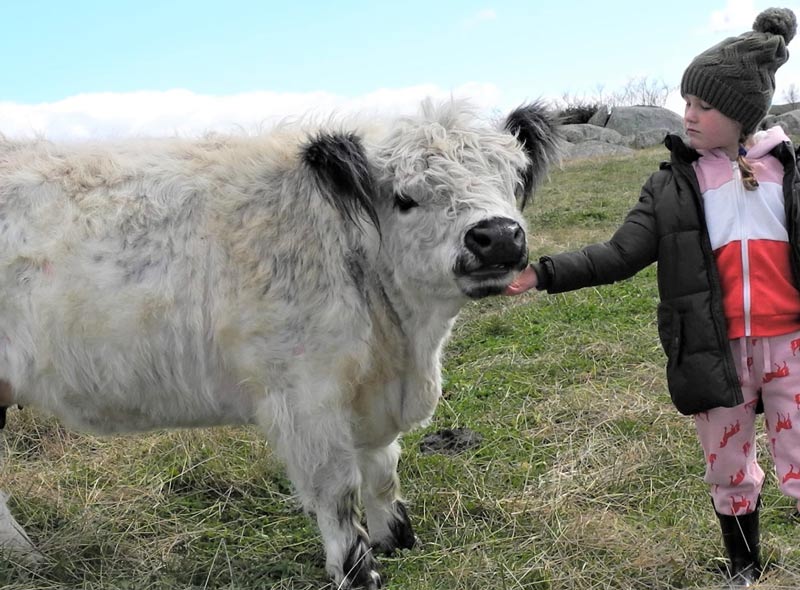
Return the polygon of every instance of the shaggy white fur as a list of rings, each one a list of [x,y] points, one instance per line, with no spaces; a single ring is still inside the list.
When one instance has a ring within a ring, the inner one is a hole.
[[[524,224],[516,204],[545,173],[558,139],[541,108],[535,105],[514,111],[501,128],[478,120],[463,102],[424,104],[419,115],[380,126],[284,127],[261,136],[70,145],[0,142],[0,378],[11,384],[11,402],[51,412],[71,427],[104,433],[223,424],[258,424],[283,460],[305,506],[316,515],[327,555],[327,570],[338,584],[377,588],[380,583],[370,545],[387,552],[415,543],[397,481],[398,435],[430,418],[440,397],[440,353],[457,312],[470,299],[499,293],[527,263]],[[0,544],[29,549],[30,544],[0,499]],[[360,497],[366,508],[368,533],[359,524],[356,507]]]

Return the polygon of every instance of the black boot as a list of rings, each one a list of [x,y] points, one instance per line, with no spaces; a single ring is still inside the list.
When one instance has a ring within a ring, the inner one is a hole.
[[[759,552],[760,546],[758,502],[756,508],[752,513],[734,516],[724,515],[716,513],[720,522],[724,544],[730,561],[729,570],[731,588],[745,588],[753,586],[761,574],[761,566]]]

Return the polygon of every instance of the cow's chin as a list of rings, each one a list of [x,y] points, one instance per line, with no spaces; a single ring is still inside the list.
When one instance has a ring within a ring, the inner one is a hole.
[[[528,257],[523,255],[514,264],[476,264],[476,260],[470,260],[465,257],[460,258],[453,269],[459,289],[468,297],[472,299],[481,299],[486,297],[500,295],[527,265]]]
[[[484,298],[486,297],[500,295],[504,290],[508,283],[505,285],[491,285],[469,286],[466,287],[462,286],[462,292],[468,297],[475,300]]]
[[[503,271],[470,273],[462,274],[457,274],[456,280],[459,287],[463,294],[472,299],[481,299],[486,297],[500,295],[513,280],[519,272],[517,269],[507,269]]]

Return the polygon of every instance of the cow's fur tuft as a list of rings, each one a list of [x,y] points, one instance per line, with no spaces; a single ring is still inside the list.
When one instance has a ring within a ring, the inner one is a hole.
[[[342,216],[353,223],[358,223],[360,211],[365,213],[377,228],[379,221],[374,205],[375,185],[372,177],[364,148],[359,138],[353,133],[320,133],[306,145],[303,151],[303,160],[318,178],[321,191]]]
[[[528,167],[523,173],[523,193],[521,208],[523,208],[536,187],[541,183],[550,165],[559,159],[562,142],[554,119],[541,103],[536,102],[527,105],[520,106],[509,114],[505,123],[505,128],[520,140],[530,160]]]

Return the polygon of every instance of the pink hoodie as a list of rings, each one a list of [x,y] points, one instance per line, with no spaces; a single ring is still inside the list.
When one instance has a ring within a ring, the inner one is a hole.
[[[791,269],[782,184],[784,171],[779,161],[769,154],[770,150],[788,138],[779,126],[755,134],[755,143],[748,151],[746,158],[751,165],[759,184],[755,191],[748,191],[743,186],[738,163],[730,160],[722,150],[700,150],[701,156],[694,164],[704,204],[706,221],[722,284],[724,309],[728,324],[728,335],[731,339],[746,336],[772,336],[800,330],[800,294],[795,286]]]

